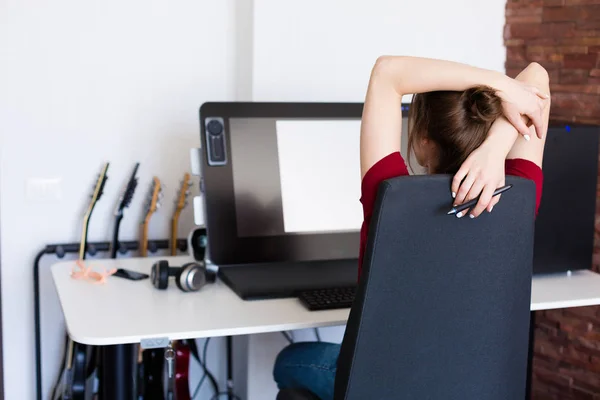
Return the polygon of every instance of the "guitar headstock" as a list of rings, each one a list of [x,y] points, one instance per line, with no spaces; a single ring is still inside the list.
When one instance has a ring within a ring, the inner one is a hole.
[[[97,177],[92,189],[90,196],[90,200],[86,209],[85,215],[84,219],[89,219],[95,205],[101,197],[107,180],[108,179],[107,172],[109,165],[108,161],[107,163],[104,163],[100,172]]]
[[[138,178],[136,176],[140,163],[136,163],[133,170],[132,174],[123,191],[119,199],[119,204],[118,202],[117,208],[114,215],[122,215],[124,209],[128,207],[131,203],[134,193],[137,187],[138,182]]]
[[[175,212],[174,216],[176,216],[186,207],[188,203],[188,199],[191,192],[190,189],[192,185],[190,173],[185,173],[182,181],[181,182],[177,197],[176,204]]]
[[[80,260],[84,260],[87,244],[87,239],[88,227],[92,212],[96,204],[101,197],[107,180],[107,172],[109,165],[107,161],[103,166],[99,175],[95,182],[93,191],[91,195],[91,199],[88,206],[83,219],[83,225],[81,238],[80,245],[80,249],[79,254]]]
[[[190,194],[190,189],[192,185],[190,173],[185,173],[184,177],[182,181],[179,189],[177,198],[175,202],[176,204],[175,210],[172,217],[171,226],[171,240],[170,245],[171,251],[171,255],[176,255],[177,251],[177,242],[178,226],[179,220],[182,210],[186,207],[188,198]]]
[[[147,219],[161,206],[161,201],[163,196],[161,180],[157,177],[153,177],[153,179],[149,189],[145,204],[144,211],[144,218]]]
[[[97,177],[91,197],[90,208],[93,208],[96,202],[101,198],[107,179],[108,179],[107,172],[109,165],[107,161],[103,166],[100,173]]]

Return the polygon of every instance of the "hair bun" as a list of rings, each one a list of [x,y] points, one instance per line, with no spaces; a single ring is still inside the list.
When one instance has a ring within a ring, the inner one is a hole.
[[[493,88],[485,86],[478,86],[463,91],[462,98],[463,105],[469,119],[478,123],[490,123],[494,121],[502,115],[502,103],[500,99]]]

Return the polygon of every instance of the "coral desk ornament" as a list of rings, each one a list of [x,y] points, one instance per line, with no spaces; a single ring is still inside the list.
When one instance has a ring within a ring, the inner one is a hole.
[[[106,283],[106,278],[116,272],[116,268],[114,268],[107,270],[102,266],[103,271],[101,272],[94,271],[91,266],[86,266],[82,260],[76,260],[76,266],[73,267],[71,274],[72,279],[81,279],[89,281],[95,284],[102,284]]]

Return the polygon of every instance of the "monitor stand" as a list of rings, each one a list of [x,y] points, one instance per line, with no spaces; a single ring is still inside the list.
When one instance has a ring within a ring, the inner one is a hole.
[[[349,259],[347,260],[336,260],[297,262],[290,262],[223,266],[219,268],[219,277],[239,296],[245,300],[270,299],[288,297],[296,297],[299,291],[326,288],[356,286],[358,278],[358,259]]]

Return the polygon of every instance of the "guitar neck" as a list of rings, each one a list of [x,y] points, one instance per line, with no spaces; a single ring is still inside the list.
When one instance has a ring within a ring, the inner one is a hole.
[[[110,248],[110,257],[114,259],[117,258],[117,253],[119,246],[119,234],[120,224],[122,220],[123,216],[122,214],[118,214],[115,218],[115,224],[113,234],[113,236]]]
[[[148,238],[149,224],[151,217],[151,215],[147,215],[144,220],[144,221],[141,226],[140,252],[140,254],[143,258],[148,256]]]
[[[86,256],[87,240],[88,230],[90,217],[91,213],[91,208],[86,214],[83,221],[81,240],[80,241],[79,258],[80,260],[84,260]]]
[[[66,367],[67,371],[72,369],[72,367],[74,344],[71,338],[69,337],[68,336],[67,350],[66,348],[67,354]]]
[[[148,240],[149,224],[152,217],[160,205],[160,199],[162,191],[161,186],[160,180],[154,176],[149,195],[147,206],[141,228],[140,249],[140,255],[144,257],[148,256]]]
[[[171,224],[170,246],[172,256],[176,256],[177,254],[177,246],[178,228],[178,224],[181,211],[179,210],[177,211],[176,211]]]
[[[175,210],[172,217],[171,226],[171,232],[170,243],[171,255],[173,256],[177,255],[177,248],[178,226],[179,221],[182,211],[185,207],[189,193],[189,189],[191,185],[190,180],[190,174],[185,172],[177,198]]]

